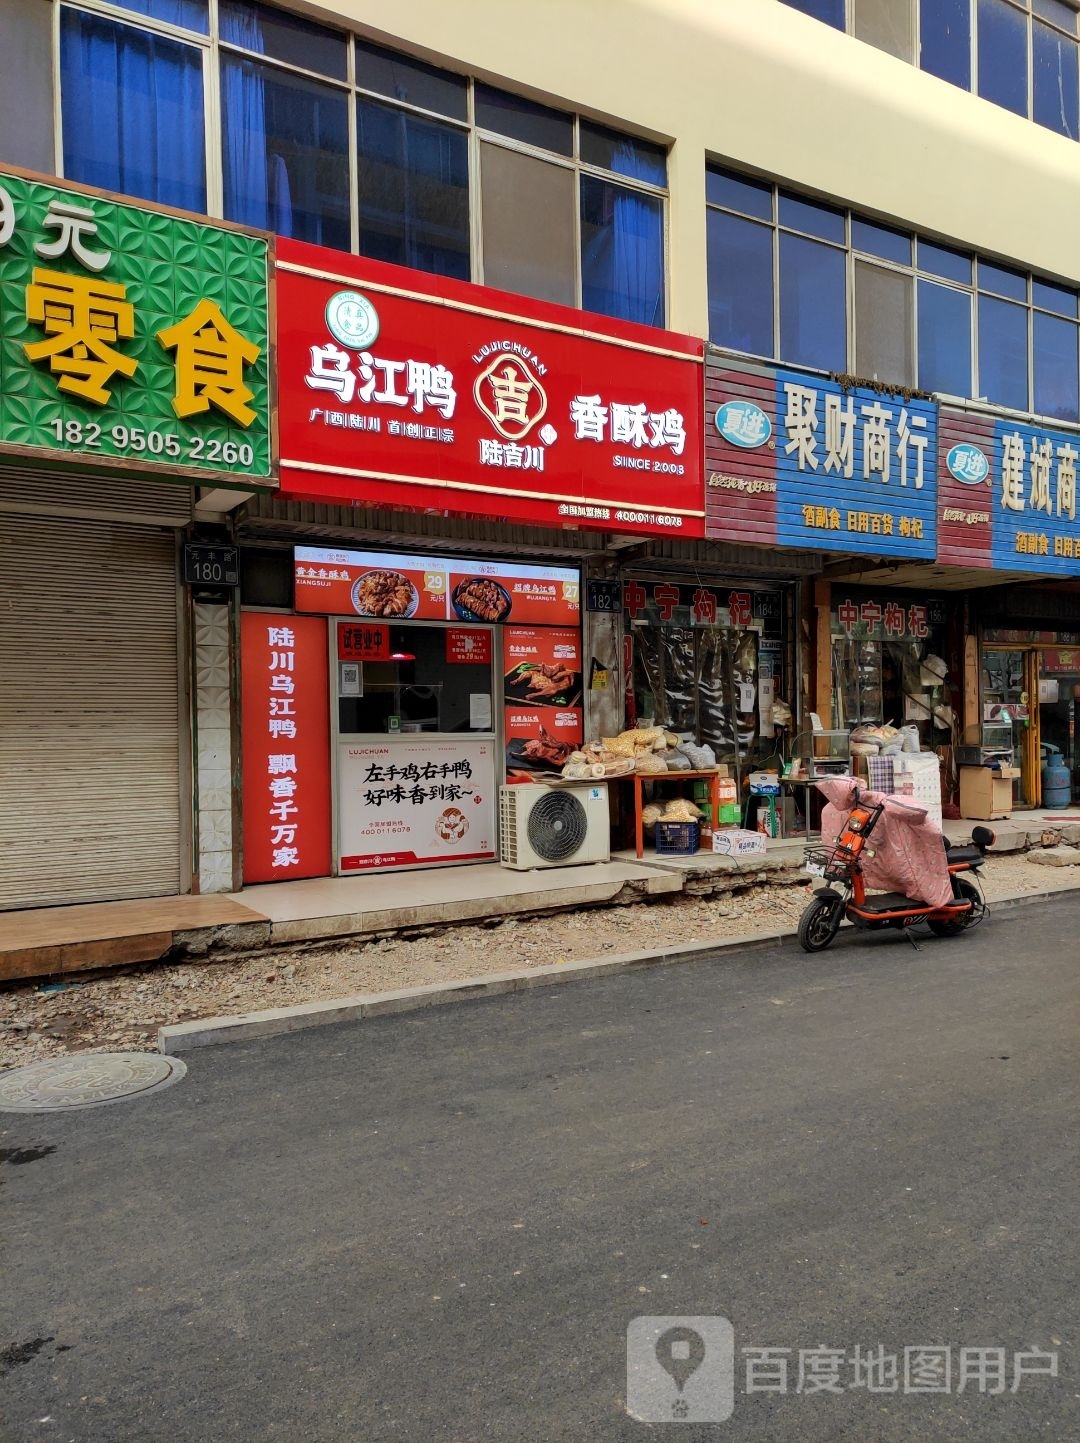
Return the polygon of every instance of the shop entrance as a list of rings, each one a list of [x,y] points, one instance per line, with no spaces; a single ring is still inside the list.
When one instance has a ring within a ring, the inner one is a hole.
[[[1033,806],[1038,803],[1038,707],[1031,702],[1038,689],[1038,651],[1034,648],[1015,648],[984,646],[982,662],[982,734],[984,747],[998,747],[1011,741],[1012,765],[1020,770],[1020,776],[1014,783],[1014,805]]]
[[[984,745],[1004,740],[1006,726],[1011,728],[1013,763],[1022,773],[1015,786],[1016,805],[1048,806],[1048,797],[1043,795],[1042,768],[1049,761],[1065,767],[1069,774],[1070,801],[1080,796],[1080,649],[1047,645],[1016,647],[986,644],[983,650],[982,677],[982,714]],[[1060,786],[1054,796],[1062,796]]]
[[[340,873],[490,859],[496,855],[496,800],[500,775],[495,704],[495,628],[488,626],[453,627],[406,622],[397,625],[340,618],[331,623],[336,732],[337,867]]]

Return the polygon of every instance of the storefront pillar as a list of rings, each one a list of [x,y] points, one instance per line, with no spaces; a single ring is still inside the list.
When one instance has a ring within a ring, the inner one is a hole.
[[[963,661],[963,689],[962,716],[963,734],[965,738],[970,737],[972,745],[978,745],[981,726],[979,651],[978,637],[970,632],[964,638]]]
[[[615,736],[624,728],[624,678],[622,662],[622,608],[614,612],[585,612],[583,623],[584,734],[588,737]]]
[[[235,762],[231,674],[232,608],[228,602],[194,602],[191,608],[192,665],[192,692],[195,739],[195,854],[198,891],[202,893],[229,892],[238,889],[233,776]]]
[[[816,616],[815,647],[815,688],[813,709],[826,729],[832,726],[832,648],[831,625],[831,583],[822,579],[814,582],[814,604]]]

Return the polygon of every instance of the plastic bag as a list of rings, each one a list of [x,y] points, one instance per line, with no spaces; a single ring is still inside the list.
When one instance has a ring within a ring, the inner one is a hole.
[[[922,749],[917,725],[909,723],[901,727],[902,745],[902,751],[906,753],[918,753]]]

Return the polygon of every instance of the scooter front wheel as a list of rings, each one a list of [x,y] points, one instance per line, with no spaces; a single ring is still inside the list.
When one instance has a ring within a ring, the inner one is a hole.
[[[823,950],[828,947],[837,934],[843,915],[843,903],[841,898],[818,897],[814,899],[803,912],[798,927],[798,940],[804,951],[811,953]]]

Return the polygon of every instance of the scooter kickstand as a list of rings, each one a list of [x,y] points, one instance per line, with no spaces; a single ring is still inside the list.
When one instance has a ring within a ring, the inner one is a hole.
[[[917,951],[921,951],[921,945],[915,937],[914,933],[913,926],[909,925],[904,928],[905,934],[912,946]]]

